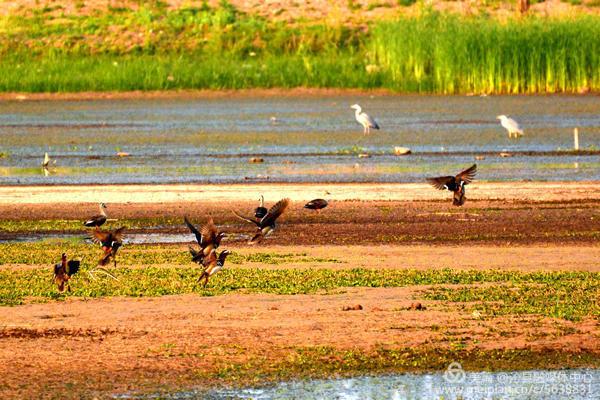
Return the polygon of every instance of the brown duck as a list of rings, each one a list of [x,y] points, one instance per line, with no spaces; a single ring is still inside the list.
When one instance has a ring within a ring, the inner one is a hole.
[[[449,190],[454,193],[453,200],[453,205],[458,206],[462,206],[466,200],[465,193],[465,186],[474,180],[477,170],[476,164],[473,164],[472,166],[455,176],[445,176],[432,178],[428,178],[427,181],[434,187],[440,190]]]
[[[212,249],[210,253],[204,258],[204,264],[205,269],[198,279],[198,284],[203,278],[204,280],[203,287],[207,287],[206,286],[210,277],[220,271],[224,266],[226,257],[230,254],[230,250],[224,250],[217,256],[216,250]]]
[[[112,231],[103,231],[97,230],[93,232],[93,241],[101,244],[104,253],[100,259],[98,265],[103,266],[107,265],[112,257],[115,267],[117,266],[116,257],[117,252],[123,243],[123,233],[126,227],[121,227]]]
[[[316,210],[317,212],[322,209],[328,206],[328,202],[326,200],[322,199],[315,199],[313,200],[312,200],[306,204],[305,204],[304,208],[309,209]]]
[[[184,221],[190,230],[195,236],[196,240],[200,247],[200,251],[195,250],[194,248],[190,246],[189,250],[192,256],[192,260],[200,264],[203,264],[203,259],[211,253],[214,249],[218,248],[222,239],[227,235],[223,232],[219,232],[212,218],[204,225],[202,227],[200,231],[191,223],[187,217],[184,217]]]
[[[96,230],[97,229],[104,224],[107,220],[107,215],[105,211],[104,211],[107,207],[104,203],[100,203],[99,206],[100,214],[92,216],[92,217],[83,223],[87,227],[96,227]]]
[[[265,216],[258,221],[254,219],[243,216],[234,211],[233,212],[237,217],[243,220],[256,225],[257,231],[253,238],[249,242],[249,244],[255,244],[260,242],[276,228],[276,221],[283,213],[290,204],[290,200],[287,198],[281,200],[271,207]]]
[[[66,253],[62,253],[61,262],[54,265],[54,280],[58,287],[58,292],[63,292],[66,286],[68,292],[72,291],[71,290],[69,282],[71,276],[75,274],[79,271],[81,260],[75,259],[67,261]]]

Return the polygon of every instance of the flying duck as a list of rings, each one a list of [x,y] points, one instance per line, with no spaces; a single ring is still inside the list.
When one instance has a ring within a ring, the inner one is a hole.
[[[184,217],[184,221],[190,230],[195,236],[196,240],[200,247],[200,251],[196,251],[193,247],[189,246],[189,250],[192,256],[192,261],[202,264],[204,258],[210,254],[213,250],[219,247],[222,238],[227,235],[223,232],[219,232],[211,217],[206,224],[202,226],[200,231],[191,223],[187,217]]]
[[[350,107],[355,110],[355,117],[357,121],[363,126],[364,130],[364,135],[370,134],[370,130],[371,128],[379,130],[380,128],[376,121],[367,114],[363,112],[361,106],[357,104],[355,104]]]
[[[92,216],[89,220],[85,221],[84,224],[87,227],[96,227],[96,230],[97,229],[104,224],[107,220],[107,215],[105,211],[104,211],[107,207],[104,203],[100,203],[99,206],[100,214]]]
[[[92,240],[97,243],[100,243],[104,252],[98,263],[99,266],[106,266],[112,257],[115,267],[117,266],[116,257],[118,249],[122,246],[123,234],[125,227],[121,227],[112,231],[102,231],[98,230],[94,231]]]
[[[322,209],[328,206],[328,202],[326,200],[322,199],[315,199],[308,202],[305,206],[304,204],[304,208],[309,209],[316,210],[317,212]]]
[[[67,292],[71,291],[69,280],[71,276],[77,273],[80,267],[81,260],[75,259],[67,261],[66,253],[62,253],[61,262],[54,265],[54,276],[53,278],[58,287],[58,292],[63,292],[66,284]]]
[[[259,204],[259,208],[258,206],[255,210],[255,218],[259,220],[263,218],[267,213],[268,211],[266,207],[264,207],[264,196],[262,195],[260,195]]]
[[[224,250],[220,253],[218,257],[215,249],[212,249],[208,256],[204,260],[204,264],[205,268],[203,272],[197,280],[198,284],[204,278],[204,283],[203,287],[207,287],[206,286],[210,277],[218,272],[223,268],[225,261],[226,257],[230,254],[230,250]]]
[[[455,176],[446,176],[431,178],[426,179],[434,188],[441,190],[449,190],[454,192],[453,201],[453,205],[458,206],[462,206],[466,200],[465,193],[465,186],[473,181],[477,171],[477,167],[475,163],[472,166]]]
[[[514,133],[514,138],[517,138],[524,135],[524,132],[520,126],[517,121],[504,115],[500,115],[495,118],[500,120],[501,125],[508,131],[508,136],[510,139]]]
[[[243,220],[256,225],[257,227],[257,232],[249,242],[249,244],[254,244],[258,243],[275,229],[277,219],[285,210],[289,205],[291,201],[287,198],[281,200],[271,207],[265,216],[258,221],[243,216],[234,211],[233,212],[237,217]]]

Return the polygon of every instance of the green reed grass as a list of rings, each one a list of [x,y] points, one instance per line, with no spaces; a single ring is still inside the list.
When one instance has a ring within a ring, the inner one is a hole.
[[[373,22],[368,29],[312,23],[287,24],[240,12],[223,0],[217,8],[204,5],[167,11],[162,3],[142,3],[138,9],[116,8],[90,15],[61,14],[55,7],[39,6],[29,16],[0,16],[0,91],[61,92],[122,90],[225,89],[283,87],[386,88],[406,92],[451,93],[481,92],[492,93],[545,93],[600,89],[600,17],[581,16],[559,20],[535,17],[502,21],[489,17],[461,17],[425,11],[419,16],[388,22]]]
[[[408,18],[393,22],[378,23],[374,28],[372,46],[375,58],[388,73],[393,87],[403,91],[431,92],[448,94],[469,92],[486,93],[537,93],[574,92],[586,88],[596,90],[600,87],[600,20],[596,17],[588,16],[569,19],[554,19],[528,18],[503,21],[486,18],[463,18],[432,13],[419,18]]]

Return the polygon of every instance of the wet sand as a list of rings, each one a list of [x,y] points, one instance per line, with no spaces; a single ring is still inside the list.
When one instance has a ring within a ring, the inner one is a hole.
[[[427,183],[377,184],[366,183],[356,184],[258,184],[227,184],[211,185],[207,184],[119,185],[35,186],[0,186],[0,204],[81,203],[94,203],[102,201],[116,203],[148,203],[194,201],[216,202],[254,200],[261,194],[270,199],[287,197],[294,201],[307,201],[319,197],[334,201],[355,200],[372,201],[376,200],[391,201],[451,200],[451,193],[434,190]],[[536,201],[555,201],[592,199],[600,201],[600,182],[478,182],[468,187],[467,198],[471,200],[488,200],[492,199]]]

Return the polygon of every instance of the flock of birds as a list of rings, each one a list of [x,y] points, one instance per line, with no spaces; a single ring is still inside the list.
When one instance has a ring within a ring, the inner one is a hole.
[[[360,105],[355,104],[350,107],[355,110],[355,118],[358,123],[363,126],[363,134],[366,135],[370,134],[370,130],[373,129],[379,130],[381,128],[373,118],[363,111]],[[524,135],[524,132],[517,121],[505,115],[499,115],[495,118],[499,120],[501,125],[507,130],[509,139],[513,137],[518,138]]]
[[[193,262],[199,264],[202,268],[202,272],[196,283],[203,281],[204,288],[208,283],[209,278],[221,270],[224,266],[226,258],[231,253],[228,249],[217,253],[222,240],[227,234],[217,228],[212,218],[199,229],[185,216],[184,222],[190,231],[195,237],[198,247],[189,246],[189,251]],[[123,244],[123,235],[126,227],[121,227],[114,230],[100,230],[100,226],[109,220],[106,212],[107,206],[103,203],[99,204],[100,213],[84,222],[84,226],[96,229],[92,232],[92,242],[101,245],[102,253],[96,267],[88,272],[93,279],[95,271],[100,271],[116,280],[105,268],[112,260],[116,269],[117,264],[116,257],[118,250]],[[259,243],[276,229],[276,222],[290,205],[290,198],[284,198],[268,209],[264,206],[264,198],[261,194],[259,201],[259,206],[255,208],[253,216],[247,217],[236,211],[232,211],[235,216],[241,220],[254,225],[256,229],[248,244],[253,245]],[[466,202],[465,186],[474,180],[478,167],[475,164],[454,176],[443,176],[426,179],[434,188],[441,190],[448,190],[453,192],[453,205],[461,206]],[[54,265],[54,280],[60,292],[66,290],[70,291],[69,279],[80,270],[81,259],[67,260],[67,256],[63,252],[60,263]],[[324,199],[314,199],[304,205],[304,208],[319,211],[328,206],[328,201]]]
[[[208,284],[209,278],[221,270],[230,251],[226,250],[216,253],[223,238],[227,236],[226,232],[219,231],[212,218],[199,229],[185,216],[184,221],[189,230],[194,234],[198,248],[190,246],[189,250],[193,262],[199,264],[202,268],[202,272],[196,283],[204,281],[203,286]],[[94,278],[93,272],[100,271],[116,280],[105,268],[111,261],[117,266],[116,256],[119,249],[123,244],[123,235],[126,227],[121,227],[114,230],[100,230],[101,226],[109,220],[106,212],[107,206],[103,203],[99,204],[100,213],[83,222],[85,227],[95,228],[92,234],[92,242],[101,245],[102,253],[96,267],[89,272],[90,276]],[[253,216],[246,217],[233,210],[234,216],[256,227],[255,233],[248,243],[253,244],[259,243],[276,229],[276,220],[286,211],[290,204],[290,199],[284,198],[268,209],[264,206],[264,197],[261,195]],[[435,189],[453,191],[453,205],[461,206],[466,202],[465,187],[474,180],[478,167],[474,164],[454,176],[443,176],[426,179]],[[80,259],[67,260],[67,256],[64,252],[61,257],[61,262],[54,265],[54,280],[60,292],[66,290],[70,291],[69,278],[79,271],[81,263]],[[381,129],[376,121],[364,112],[360,105],[356,104],[350,107],[354,109],[356,120],[363,126],[365,135],[369,134],[371,129]],[[513,136],[518,137],[523,135],[523,131],[517,122],[503,115],[497,117],[509,134],[509,138]],[[327,199],[316,199],[307,203],[304,208],[318,211],[328,206]],[[45,169],[50,165],[50,159],[46,153],[43,165]]]
[[[203,279],[205,287],[210,277],[222,269],[224,265],[226,257],[230,254],[230,250],[223,250],[218,255],[216,250],[227,233],[218,230],[211,217],[199,230],[187,217],[183,217],[185,224],[194,235],[199,248],[188,247],[193,261],[203,267],[203,271],[197,281],[199,284]],[[94,272],[101,272],[117,280],[105,267],[112,261],[117,266],[116,256],[119,249],[123,244],[124,226],[113,230],[100,230],[100,227],[110,220],[105,211],[108,207],[102,202],[99,206],[100,213],[91,217],[82,224],[87,227],[94,228],[91,239],[95,243],[101,245],[102,253],[97,266],[88,272],[91,278],[95,279]],[[244,221],[255,225],[256,229],[255,233],[248,243],[253,244],[259,243],[275,230],[277,220],[290,205],[290,200],[286,198],[279,201],[268,210],[264,205],[264,198],[261,194],[259,206],[254,210],[254,217],[246,217],[233,210],[234,215]],[[54,265],[54,274],[53,278],[60,292],[71,291],[69,279],[80,270],[81,259],[67,260],[67,256],[64,252],[61,257],[61,262]],[[328,206],[328,201],[324,199],[316,199],[307,203],[304,208],[318,211]]]

